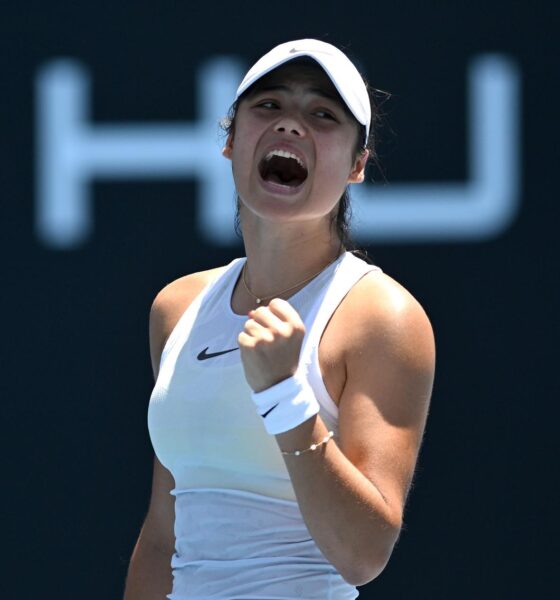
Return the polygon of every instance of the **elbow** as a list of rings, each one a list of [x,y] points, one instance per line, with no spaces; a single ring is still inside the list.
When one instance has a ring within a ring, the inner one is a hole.
[[[377,560],[370,560],[361,564],[355,564],[339,571],[344,580],[351,585],[356,586],[362,586],[372,581],[380,575],[388,563],[390,556],[390,552],[387,556]]]
[[[351,564],[347,564],[343,567],[339,569],[341,576],[350,584],[354,586],[362,586],[372,581],[382,573],[388,563],[399,535],[400,528],[392,528],[387,533],[383,540],[378,540],[376,544],[362,550],[354,555]]]

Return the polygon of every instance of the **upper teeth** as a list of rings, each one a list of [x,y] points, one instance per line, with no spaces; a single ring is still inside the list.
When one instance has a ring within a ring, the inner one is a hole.
[[[285,158],[295,159],[299,165],[303,168],[305,168],[303,162],[299,157],[294,154],[284,150],[273,150],[268,153],[265,158],[268,162],[273,156],[277,156]]]

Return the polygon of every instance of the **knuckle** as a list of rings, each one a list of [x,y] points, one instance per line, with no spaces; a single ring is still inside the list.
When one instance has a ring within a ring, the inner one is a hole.
[[[243,331],[238,335],[238,336],[237,340],[241,349],[245,349],[250,348],[254,346],[254,342],[252,337]]]
[[[293,335],[294,329],[293,324],[289,322],[285,322],[282,326],[280,330],[281,335],[284,337],[290,337]]]
[[[298,333],[303,335],[305,332],[305,327],[303,323],[303,322],[300,321],[294,325],[294,330]]]
[[[258,340],[258,343],[261,348],[266,348],[271,346],[275,339],[275,338],[271,331],[263,330]]]
[[[269,307],[273,308],[272,309],[281,313],[285,312],[285,309],[289,306],[290,306],[288,302],[280,298],[273,298],[269,303]]]

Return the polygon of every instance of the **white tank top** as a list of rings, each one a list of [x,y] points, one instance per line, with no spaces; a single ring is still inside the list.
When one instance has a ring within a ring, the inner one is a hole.
[[[232,311],[231,296],[246,259],[236,259],[226,267],[225,271],[205,288],[183,314],[168,339],[161,356],[159,373],[150,401],[148,416],[149,432],[157,458],[174,476],[176,551],[172,560],[174,583],[171,600],[209,600],[218,598],[340,600],[355,598],[358,594],[325,559],[308,532],[298,507],[289,475],[274,437],[267,434],[252,401],[241,363],[237,340],[247,318]],[[324,330],[334,311],[351,288],[365,273],[379,269],[346,252],[312,281],[288,300],[302,317],[306,332],[300,356],[300,369],[307,371],[308,379],[321,407],[320,416],[337,437],[337,407],[325,388],[318,361],[318,345]]]

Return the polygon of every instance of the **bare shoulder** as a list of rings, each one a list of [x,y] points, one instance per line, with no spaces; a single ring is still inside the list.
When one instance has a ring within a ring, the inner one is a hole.
[[[336,331],[342,346],[346,377],[339,403],[339,424],[340,444],[344,453],[368,478],[376,483],[388,501],[398,508],[400,515],[409,488],[428,413],[435,371],[435,344],[431,324],[423,308],[410,292],[388,275],[378,272],[370,272],[353,287],[334,315],[337,319]]]
[[[157,367],[165,343],[183,313],[208,284],[223,272],[226,267],[217,268],[194,273],[181,277],[165,286],[157,295],[153,302],[150,313],[150,349],[154,374],[157,374]]]
[[[344,389],[349,389],[349,384],[370,386],[375,381],[377,386],[382,381],[389,385],[396,380],[402,383],[408,378],[417,382],[425,391],[423,397],[429,396],[435,369],[435,343],[431,324],[423,308],[410,292],[391,277],[379,271],[374,271],[367,274],[354,285],[335,312],[322,337],[320,348],[320,357],[323,376],[331,397],[339,404]]]
[[[340,308],[342,322],[352,325],[346,329],[348,333],[348,343],[344,345],[350,352],[359,350],[365,342],[368,346],[380,344],[387,350],[414,354],[422,345],[429,355],[433,352],[434,340],[432,327],[424,309],[412,294],[394,279],[384,273],[374,271],[364,276],[351,290]]]

